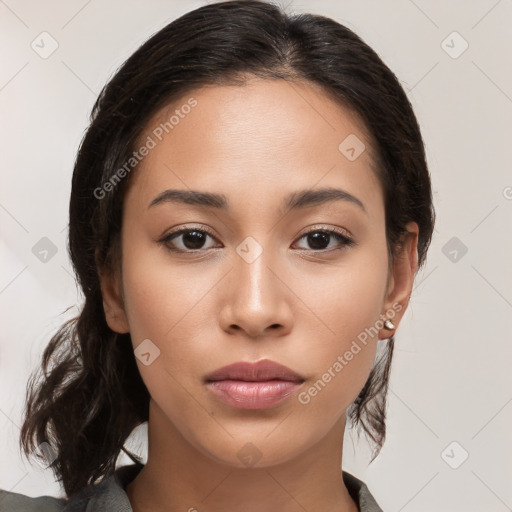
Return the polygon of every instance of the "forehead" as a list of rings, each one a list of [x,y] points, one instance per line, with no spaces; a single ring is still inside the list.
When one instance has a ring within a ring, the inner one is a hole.
[[[371,203],[382,201],[380,186],[375,173],[372,143],[365,126],[355,114],[331,98],[318,86],[308,83],[255,79],[241,85],[206,86],[192,90],[159,111],[149,121],[139,140],[137,147],[151,139],[152,147],[140,162],[134,174],[130,194],[137,196],[139,203],[147,206],[156,195],[168,188],[190,189],[221,193],[230,198],[229,204],[242,206],[248,201],[267,201],[270,197],[287,196],[295,190],[307,188],[340,187]]]

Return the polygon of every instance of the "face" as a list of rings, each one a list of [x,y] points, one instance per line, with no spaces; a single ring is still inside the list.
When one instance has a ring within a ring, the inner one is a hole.
[[[382,326],[384,314],[398,324],[409,297],[414,267],[406,258],[392,267],[386,251],[384,193],[372,167],[371,142],[359,120],[313,85],[273,80],[252,80],[244,86],[207,86],[190,92],[151,119],[140,141],[149,148],[133,175],[124,201],[122,235],[122,272],[117,296],[107,278],[101,280],[108,325],[118,332],[130,332],[140,372],[152,398],[153,420],[174,430],[201,453],[232,466],[243,466],[242,450],[258,450],[260,467],[286,461],[318,443],[337,425],[344,424],[346,410],[362,389],[374,359],[377,340],[391,336]],[[236,406],[219,397],[204,380],[216,369],[240,361],[253,362],[268,359],[288,367],[302,377],[279,400],[269,401],[266,406]],[[219,195],[208,201],[181,201],[178,194],[161,195],[168,190]]]

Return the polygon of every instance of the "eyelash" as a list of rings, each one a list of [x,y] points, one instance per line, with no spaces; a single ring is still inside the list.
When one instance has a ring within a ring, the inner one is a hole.
[[[356,245],[355,241],[347,236],[343,233],[337,230],[321,228],[315,228],[301,235],[298,240],[302,239],[308,235],[314,233],[322,233],[333,236],[342,246],[336,249],[321,249],[317,250],[313,249],[302,249],[307,252],[320,253],[328,253],[334,250],[343,250],[344,248]],[[204,233],[215,239],[217,238],[207,229],[191,228],[182,228],[182,229],[169,233],[158,242],[162,243],[168,250],[178,253],[187,254],[197,253],[209,249],[189,249],[185,250],[172,247],[169,244],[173,239],[179,237],[180,235],[192,232]]]

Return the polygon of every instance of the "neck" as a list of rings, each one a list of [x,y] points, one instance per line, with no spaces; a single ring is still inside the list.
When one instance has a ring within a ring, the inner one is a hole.
[[[358,507],[349,494],[343,482],[341,466],[343,438],[345,426],[345,416],[336,424],[321,441],[286,462],[268,467],[233,467],[207,456],[192,445],[164,415],[162,411],[151,401],[148,429],[148,456],[147,463],[137,476],[127,487],[127,493],[134,512],[150,512],[199,511],[218,512],[243,508],[244,512],[304,512],[358,512]]]

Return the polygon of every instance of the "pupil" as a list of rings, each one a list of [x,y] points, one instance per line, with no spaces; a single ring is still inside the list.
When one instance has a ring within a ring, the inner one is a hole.
[[[204,243],[204,234],[197,231],[191,231],[183,234],[183,241],[185,246],[189,249],[200,249]]]
[[[329,240],[328,240],[330,235],[326,233],[318,232],[308,235],[308,242],[313,249],[325,249],[328,245]]]

